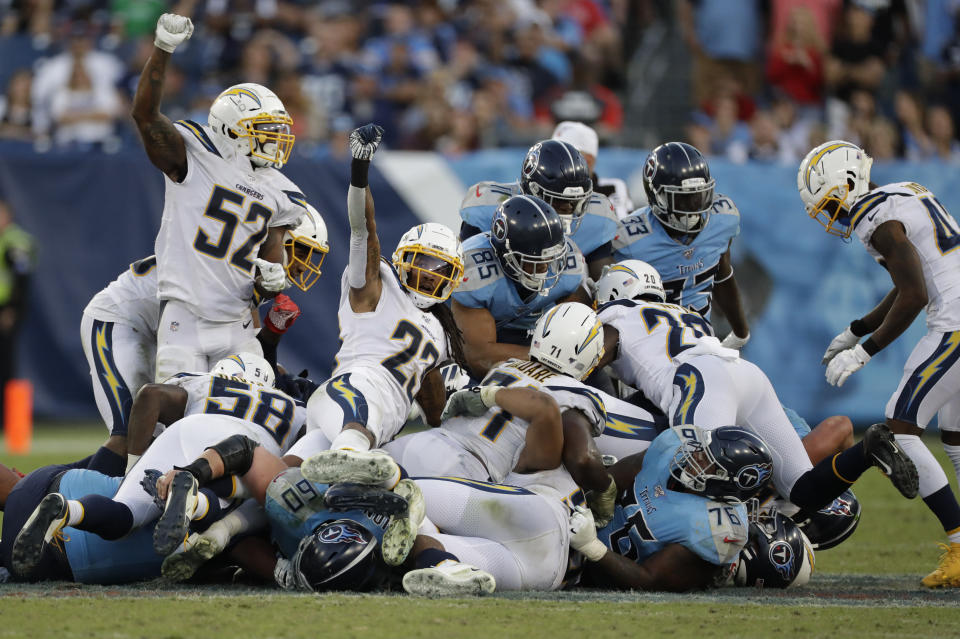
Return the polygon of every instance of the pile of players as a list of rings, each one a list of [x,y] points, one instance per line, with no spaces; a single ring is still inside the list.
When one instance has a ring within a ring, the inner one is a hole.
[[[339,306],[341,346],[332,376],[320,385],[276,371],[276,344],[299,313],[284,288],[309,289],[329,248],[322,219],[280,172],[293,146],[289,117],[274,94],[258,84],[232,86],[214,101],[208,125],[167,121],[158,111],[165,61],[192,30],[189,19],[167,14],[158,23],[156,47],[141,78],[133,110],[149,156],[168,178],[156,258],[138,261],[86,308],[84,334],[97,399],[112,434],[102,449],[79,463],[0,477],[5,512],[0,556],[15,578],[104,583],[163,577],[180,581],[230,565],[289,589],[363,590],[395,586],[422,595],[478,594],[502,590],[548,590],[577,586],[682,591],[727,583],[783,587],[805,583],[813,568],[813,550],[833,547],[853,533],[861,508],[848,487],[875,464],[908,499],[919,492],[952,537],[939,566],[923,582],[929,586],[960,586],[960,507],[926,460],[917,432],[947,400],[957,334],[948,326],[953,294],[942,283],[955,257],[946,246],[960,230],[929,192],[913,183],[869,187],[869,159],[853,144],[829,143],[813,150],[802,164],[797,184],[809,212],[835,234],[857,233],[885,261],[896,286],[879,306],[836,338],[825,355],[828,382],[840,384],[898,334],[919,289],[932,317],[929,347],[921,343],[882,424],[874,424],[855,445],[849,420],[831,417],[813,430],[781,404],[765,374],[738,353],[750,337],[729,258],[740,215],[729,198],[716,195],[706,162],[693,146],[670,142],[652,151],[642,172],[649,205],[620,219],[592,170],[597,138],[586,126],[568,122],[526,154],[517,183],[474,185],[463,202],[460,234],[440,224],[420,224],[403,235],[390,261],[382,259],[368,174],[383,131],[372,123],[353,131],[347,209],[351,232]],[[734,329],[723,341],[714,337],[709,312],[714,299]],[[397,437],[411,418],[437,428]],[[260,330],[256,301],[275,299]],[[924,237],[915,216],[924,210],[935,223]],[[149,382],[148,353],[156,353],[156,383]],[[939,257],[930,257],[927,240],[939,242]]]

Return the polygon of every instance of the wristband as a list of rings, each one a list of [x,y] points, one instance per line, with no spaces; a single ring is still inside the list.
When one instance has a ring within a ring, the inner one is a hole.
[[[495,397],[497,393],[503,387],[492,385],[480,387],[480,397],[482,401],[487,408],[493,407],[496,403]]]
[[[368,173],[370,164],[370,160],[365,160],[353,159],[351,163],[351,174],[350,183],[351,185],[364,190],[368,184]]]
[[[600,561],[605,556],[609,549],[598,539],[594,539],[580,549],[580,552],[584,555],[587,560],[594,562]]]
[[[870,332],[870,331],[865,322],[861,319],[856,319],[852,321],[849,327],[850,332],[855,336],[859,338],[864,336]]]
[[[873,339],[872,337],[864,341],[861,346],[866,353],[872,358],[880,349],[880,348]]]

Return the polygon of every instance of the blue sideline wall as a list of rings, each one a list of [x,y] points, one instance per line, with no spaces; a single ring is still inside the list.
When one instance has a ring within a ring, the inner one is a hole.
[[[741,236],[734,242],[733,255],[751,318],[752,339],[743,354],[766,371],[783,401],[813,421],[831,414],[846,414],[859,423],[881,420],[884,405],[895,388],[910,350],[925,330],[920,318],[901,339],[878,355],[839,390],[826,385],[820,359],[827,344],[850,320],[866,313],[891,287],[887,273],[870,259],[857,239],[848,244],[828,235],[805,215],[796,192],[795,166],[736,165],[714,159],[710,164],[720,191],[732,197],[741,211]],[[35,411],[39,417],[77,419],[96,417],[87,366],[80,346],[79,323],[86,302],[134,260],[152,253],[163,204],[164,180],[138,149],[111,155],[96,153],[34,153],[27,145],[0,145],[0,196],[10,201],[21,224],[39,239],[39,258],[29,316],[21,344],[20,371],[35,384]],[[432,154],[394,153],[379,156],[371,178],[383,251],[388,257],[402,232],[423,219],[456,223],[459,199],[469,185],[484,179],[510,181],[518,174],[524,150],[514,149],[478,153],[451,159]],[[322,380],[329,372],[339,339],[335,308],[347,253],[346,192],[349,176],[348,164],[343,159],[296,157],[284,171],[325,215],[332,247],[319,283],[306,294],[295,289],[291,294],[305,312],[281,344],[281,361],[293,372],[308,368],[313,379]],[[929,187],[949,210],[960,213],[960,188],[956,184],[957,169],[935,164],[916,165],[895,163],[875,165],[872,178],[879,183],[912,179]],[[599,174],[624,178],[639,197],[638,173],[646,154],[634,150],[602,149],[598,165]]]

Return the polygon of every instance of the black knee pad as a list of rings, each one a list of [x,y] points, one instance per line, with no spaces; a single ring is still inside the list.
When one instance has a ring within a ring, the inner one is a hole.
[[[225,475],[233,474],[238,475],[245,474],[250,468],[253,462],[254,450],[259,444],[253,440],[243,435],[236,434],[208,448],[216,451],[220,456],[223,462]]]

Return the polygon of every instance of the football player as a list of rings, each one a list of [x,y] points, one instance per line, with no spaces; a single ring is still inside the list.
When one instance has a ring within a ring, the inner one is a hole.
[[[450,357],[464,364],[462,337],[445,302],[463,279],[463,249],[455,233],[442,224],[431,223],[415,226],[402,236],[390,263],[382,259],[372,195],[368,187],[368,171],[383,134],[383,129],[371,123],[353,131],[350,137],[352,160],[347,205],[351,230],[349,259],[342,280],[339,313],[341,345],[331,379],[313,393],[307,405],[309,430],[320,430],[331,443],[331,450],[305,461],[303,473],[321,484],[344,480],[383,485],[389,489],[400,479],[398,467],[388,455],[368,452],[391,440],[403,426],[417,396],[429,423],[437,423],[446,396],[438,365]],[[346,476],[343,466],[356,467],[353,462],[358,456],[370,461],[361,477]]]
[[[287,286],[282,253],[283,231],[297,225],[307,208],[298,187],[278,171],[288,160],[293,147],[292,121],[280,99],[267,88],[251,82],[230,87],[214,99],[206,126],[185,119],[172,124],[159,110],[167,64],[172,52],[192,34],[193,26],[188,17],[164,13],[157,22],[155,47],[142,72],[133,101],[132,114],[150,160],[165,176],[164,212],[156,241],[157,271],[161,316],[157,334],[156,380],[160,381],[180,371],[208,370],[218,360],[236,351],[262,353],[250,313],[256,281],[259,293],[270,297]],[[255,266],[261,274],[255,279]]]
[[[741,552],[733,569],[733,583],[737,586],[784,589],[804,585],[808,582],[815,565],[814,546],[801,527],[783,514],[775,512],[768,516],[762,516],[750,522],[748,542]]]
[[[861,442],[812,466],[801,441],[783,409],[770,382],[757,366],[740,358],[737,350],[722,347],[704,318],[684,307],[667,303],[659,275],[653,267],[637,260],[612,266],[597,285],[599,291],[613,291],[614,300],[604,303],[597,313],[604,324],[605,352],[600,365],[611,364],[614,372],[627,383],[637,387],[666,414],[672,426],[694,423],[707,429],[733,424],[752,430],[766,442],[774,459],[773,480],[778,493],[802,509],[822,508],[849,487],[870,465],[878,465],[905,497],[917,494],[917,470],[884,424],[871,425]]]
[[[218,518],[222,504],[217,494],[207,488],[198,491],[197,482],[188,473],[177,477],[163,511],[140,485],[150,468],[164,470],[192,461],[206,448],[233,435],[244,435],[279,457],[290,447],[300,429],[291,427],[296,417],[294,400],[273,388],[273,371],[262,357],[247,352],[220,360],[209,375],[186,375],[183,388],[184,416],[162,432],[128,473],[114,496],[90,495],[75,500],[55,492],[45,496],[17,537],[13,547],[12,565],[22,573],[31,572],[46,546],[66,525],[94,533],[107,540],[118,539],[156,520],[154,547],[158,554],[167,555],[182,543],[193,520]]]
[[[636,455],[621,460],[610,469],[621,491],[613,521],[597,531],[589,511],[580,508],[571,517],[571,546],[582,552],[587,560],[584,579],[602,587],[680,592],[708,587],[736,559],[748,538],[748,510],[743,502],[752,498],[766,485],[772,473],[772,459],[764,441],[752,433],[734,426],[706,430],[690,425],[672,427],[660,434],[642,456]]]
[[[565,238],[560,217],[549,204],[535,196],[515,195],[497,205],[489,232],[473,235],[464,244],[465,263],[464,284],[453,294],[452,309],[456,322],[463,334],[468,370],[476,379],[481,379],[498,363],[512,358],[527,359],[533,327],[543,312],[561,301],[590,301],[583,287],[584,276],[583,257],[574,243]]]
[[[630,196],[626,182],[619,178],[599,178],[595,170],[599,147],[599,141],[596,131],[584,123],[573,121],[562,121],[557,124],[550,139],[568,143],[580,152],[584,159],[590,172],[594,191],[607,196],[614,209],[618,220],[623,218],[630,214],[635,208]]]
[[[596,509],[598,520],[612,516],[614,489],[612,478],[607,474],[593,439],[601,434],[608,421],[602,396],[581,381],[592,371],[602,352],[600,324],[591,308],[577,303],[563,303],[552,309],[537,322],[528,360],[511,360],[492,369],[480,386],[454,394],[448,402],[440,428],[399,438],[384,448],[413,476],[451,476],[503,483],[510,473],[530,473],[556,468],[562,462],[578,485],[592,493],[591,506]]]
[[[157,482],[157,495],[164,499],[179,475],[191,474],[202,487],[233,473],[253,497],[238,510],[227,515],[202,533],[189,536],[183,552],[170,555],[163,563],[163,576],[176,580],[186,580],[205,562],[226,548],[231,539],[241,533],[255,532],[258,527],[269,524],[271,537],[281,554],[273,570],[275,581],[286,589],[331,590],[365,590],[375,588],[380,582],[373,576],[382,576],[382,565],[397,566],[407,558],[423,515],[423,500],[417,485],[408,479],[401,480],[393,491],[352,484],[331,485],[311,482],[301,472],[254,442],[248,442],[233,453],[228,441],[206,450],[187,466],[169,471]],[[347,557],[338,557],[337,544]],[[337,538],[337,530],[344,534]]]
[[[695,147],[682,142],[667,142],[651,151],[644,165],[642,178],[649,205],[620,220],[613,248],[613,262],[636,259],[648,262],[661,274],[667,302],[692,309],[709,321],[713,301],[718,305],[733,330],[723,339],[723,346],[739,349],[749,341],[749,331],[731,261],[730,246],[740,229],[739,210],[729,197],[715,193],[715,183],[705,159]]]
[[[580,152],[569,143],[557,140],[544,140],[531,147],[524,158],[520,178],[512,183],[481,182],[471,187],[462,201],[460,215],[463,221],[460,234],[462,240],[490,229],[499,205],[512,196],[524,194],[541,198],[553,207],[560,216],[566,236],[573,241],[584,257],[590,277],[598,278],[604,265],[611,263],[612,243],[616,235],[617,219],[612,205],[605,195],[595,192],[590,169]]]
[[[870,181],[871,158],[858,146],[838,139],[814,148],[802,161],[797,178],[798,190],[808,214],[822,224],[828,233],[846,239],[855,233],[871,256],[887,269],[894,287],[873,310],[856,320],[831,342],[823,358],[828,383],[840,386],[876,354],[902,334],[925,307],[928,332],[916,346],[904,366],[903,376],[885,408],[886,421],[896,440],[919,470],[919,495],[941,522],[949,541],[936,569],[922,580],[927,587],[960,587],[960,508],[942,468],[919,437],[934,415],[939,414],[939,426],[944,447],[960,477],[960,365],[956,365],[960,355],[960,253],[955,250],[960,243],[960,227],[930,190],[912,181],[878,186]]]

